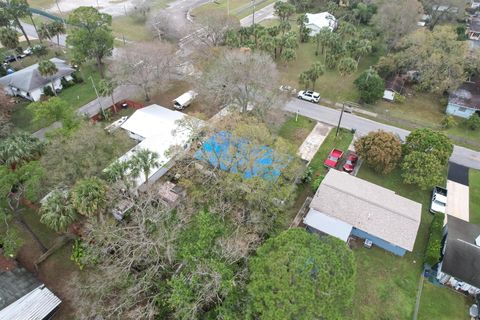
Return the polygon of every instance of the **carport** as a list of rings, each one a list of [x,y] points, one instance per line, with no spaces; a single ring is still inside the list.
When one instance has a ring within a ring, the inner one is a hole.
[[[468,167],[461,166],[461,165],[450,162],[449,164],[447,186],[448,193],[447,194],[447,202],[446,211],[447,215],[454,216],[465,221],[469,221],[469,194]]]

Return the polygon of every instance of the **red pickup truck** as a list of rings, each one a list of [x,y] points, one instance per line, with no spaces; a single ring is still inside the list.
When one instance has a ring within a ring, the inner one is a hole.
[[[325,159],[324,164],[326,167],[335,168],[338,164],[343,155],[343,151],[342,151],[338,149],[333,149],[330,153],[326,160]]]

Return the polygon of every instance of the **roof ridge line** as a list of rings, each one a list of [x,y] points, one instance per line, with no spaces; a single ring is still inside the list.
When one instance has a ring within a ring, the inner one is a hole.
[[[393,210],[391,209],[376,203],[372,201],[367,200],[363,198],[361,198],[346,190],[340,189],[334,186],[328,185],[330,184],[325,184],[325,186],[338,191],[343,192],[350,195],[355,198],[371,204],[386,210],[394,213],[398,215],[406,218],[412,221],[417,222],[421,222],[421,220],[416,220],[403,214],[398,212],[399,211]],[[395,192],[393,193],[396,195],[397,195]]]

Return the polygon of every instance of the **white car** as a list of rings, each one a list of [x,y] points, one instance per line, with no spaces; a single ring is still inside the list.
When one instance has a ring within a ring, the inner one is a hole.
[[[297,97],[300,99],[305,100],[311,102],[318,103],[320,99],[320,94],[316,92],[312,91],[305,91],[301,90],[303,91],[299,91]]]

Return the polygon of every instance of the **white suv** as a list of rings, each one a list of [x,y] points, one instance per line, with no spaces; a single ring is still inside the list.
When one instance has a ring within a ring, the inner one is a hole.
[[[311,102],[318,103],[320,99],[320,94],[316,92],[312,91],[305,91],[301,90],[303,91],[299,91],[297,97],[300,99],[305,100]]]

